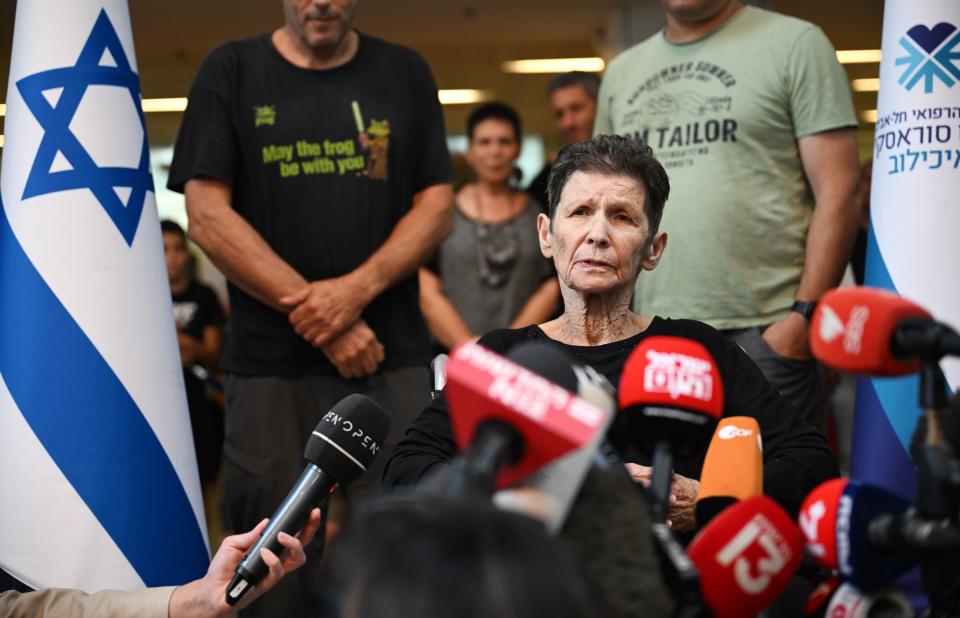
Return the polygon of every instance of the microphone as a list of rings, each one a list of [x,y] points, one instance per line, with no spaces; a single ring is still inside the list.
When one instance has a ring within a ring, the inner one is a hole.
[[[706,348],[698,342],[676,337],[657,336],[647,338],[636,347],[625,363],[619,387],[620,414],[616,421],[625,425],[624,430],[616,433],[646,454],[653,453],[653,475],[651,481],[652,510],[655,522],[662,523],[666,520],[674,454],[686,456],[699,449],[707,441],[723,411],[723,395],[722,382],[716,365]],[[617,444],[621,451],[627,446]]]
[[[717,618],[733,618],[757,614],[771,604],[786,587],[801,560],[803,547],[802,534],[783,508],[766,496],[756,496],[734,504],[717,515],[693,540],[688,548],[688,555],[700,572],[702,593],[708,607]]]
[[[658,552],[650,533],[651,523],[649,509],[629,477],[615,470],[594,466],[589,469],[560,532],[560,538],[571,547],[583,574],[600,607],[597,614],[614,618],[630,618],[639,614],[651,618],[672,616],[675,603],[664,584]]]
[[[556,534],[564,524],[592,463],[597,459],[600,446],[615,414],[615,391],[607,379],[590,367],[577,364],[560,349],[546,344],[532,343],[521,345],[510,352],[511,359],[528,369],[571,391],[581,398],[597,406],[605,415],[601,427],[584,447],[574,450],[534,472],[516,487],[503,489],[494,494],[493,501],[500,508],[533,514],[544,522],[549,533]],[[618,464],[626,477],[622,464]]]
[[[837,510],[847,479],[837,478],[822,483],[808,494],[801,506],[798,519],[800,527],[805,539],[807,552],[821,566],[831,571],[837,571],[839,567],[837,552],[837,537],[836,532]]]
[[[884,546],[884,538],[878,531],[878,526],[883,529],[889,516],[903,515],[911,505],[900,497],[880,488],[845,479],[832,479],[815,488],[801,506],[800,523],[810,553],[824,567],[838,570],[843,579],[862,590],[870,592],[888,585],[916,563],[912,557]]]
[[[763,465],[762,442],[759,424],[753,417],[725,417],[718,425],[707,451],[700,478],[700,485],[695,504],[695,516],[696,528],[700,529],[721,511],[736,502],[763,494]]]
[[[878,376],[895,376],[913,373],[919,370],[922,362],[936,361],[946,354],[960,354],[960,335],[947,325],[934,321],[925,309],[891,292],[862,287],[831,290],[823,295],[814,314],[810,331],[810,344],[813,355],[824,363],[841,370]]]
[[[546,344],[530,344],[517,347],[511,354],[518,362],[499,355],[475,343],[468,343],[457,348],[448,360],[445,396],[449,405],[453,435],[460,449],[464,451],[463,470],[467,483],[487,493],[509,486],[550,462],[574,450],[585,447],[604,429],[608,414],[598,406],[585,400],[548,378],[553,372],[573,372],[563,353]],[[532,365],[540,364],[541,370],[535,372],[522,366],[519,361]]]
[[[865,594],[849,583],[842,583],[831,598],[825,614],[831,618],[910,618],[914,615],[911,605],[904,595],[895,589],[887,589],[869,594]]]
[[[308,440],[304,454],[308,464],[299,479],[274,514],[257,542],[247,553],[236,569],[236,574],[227,587],[226,600],[232,607],[269,572],[260,555],[260,550],[265,547],[279,556],[283,549],[277,538],[280,532],[295,534],[306,522],[310,511],[337,485],[345,486],[363,473],[378,453],[389,431],[390,419],[386,412],[373,400],[361,394],[351,394],[339,402],[323,416]]]
[[[433,389],[431,393],[431,399],[436,400],[444,388],[446,381],[446,365],[449,357],[445,354],[438,354],[431,362],[431,370],[433,377]]]

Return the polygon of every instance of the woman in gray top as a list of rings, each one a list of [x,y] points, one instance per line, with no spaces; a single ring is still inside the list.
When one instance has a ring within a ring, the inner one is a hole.
[[[496,328],[517,328],[544,321],[555,312],[559,297],[559,288],[550,263],[540,252],[536,227],[538,206],[529,196],[511,186],[515,162],[519,154],[521,134],[520,120],[513,108],[501,103],[489,103],[476,108],[468,118],[467,131],[469,141],[466,158],[474,173],[474,180],[461,188],[455,196],[454,229],[428,267],[419,270],[421,308],[433,337],[447,350]]]

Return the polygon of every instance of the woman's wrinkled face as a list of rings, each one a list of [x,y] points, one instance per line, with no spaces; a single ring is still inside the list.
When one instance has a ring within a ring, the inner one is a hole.
[[[572,174],[565,184],[552,222],[543,214],[538,220],[541,248],[546,257],[552,258],[562,285],[583,294],[603,294],[627,287],[632,288],[641,269],[652,270],[660,259],[666,244],[666,235],[661,232],[651,239],[645,209],[647,194],[645,187],[630,177],[578,171]]]

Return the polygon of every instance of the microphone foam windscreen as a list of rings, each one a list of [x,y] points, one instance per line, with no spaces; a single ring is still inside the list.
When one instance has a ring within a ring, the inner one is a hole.
[[[390,418],[380,405],[368,397],[360,394],[351,394],[344,398],[323,416],[308,440],[304,454],[305,459],[333,477],[342,486],[348,484],[361,475],[377,455],[389,432]]]
[[[841,495],[848,482],[847,479],[838,478],[824,482],[811,491],[802,503],[799,515],[799,525],[804,535],[807,551],[825,569],[838,570],[836,534],[837,511]]]
[[[620,415],[632,429],[619,433],[635,436],[641,449],[650,453],[656,440],[667,440],[677,452],[702,448],[723,412],[724,398],[722,382],[717,366],[706,348],[698,342],[678,337],[658,336],[647,338],[638,345],[627,359],[621,377],[619,391]]]
[[[651,538],[649,510],[628,478],[621,474],[593,467],[588,472],[559,536],[572,547],[586,579],[602,608],[598,615],[620,618],[639,616],[654,618],[671,616],[675,603],[670,597],[661,573],[659,560]]]
[[[446,395],[454,437],[460,449],[464,451],[474,439],[477,428],[486,421],[502,421],[517,431],[524,439],[524,448],[520,460],[500,471],[496,484],[499,489],[508,486],[549,462],[589,443],[605,425],[608,414],[597,406],[576,396],[572,390],[561,386],[533,371],[480,345],[472,343],[463,345],[454,350],[447,365]],[[556,349],[546,344],[538,344],[539,352],[526,361],[537,363],[550,375],[564,368],[573,379],[570,383],[576,388],[575,374],[561,354],[558,361]]]
[[[810,335],[811,351],[817,359],[830,366],[848,372],[880,376],[895,376],[916,372],[919,368],[919,361],[897,359],[893,353],[891,343],[898,324],[903,318],[912,317],[930,318],[930,314],[921,307],[891,292],[864,287],[833,289],[822,296],[811,322]]]
[[[801,532],[782,508],[766,496],[757,496],[731,506],[715,517],[694,539],[688,549],[688,554],[700,572],[701,590],[708,606],[717,618],[733,618],[757,614],[771,604],[781,594],[801,561],[803,544]]]
[[[700,485],[696,500],[696,524],[699,529],[731,503],[763,494],[763,461],[761,436],[758,422],[753,417],[727,417],[720,422],[709,445],[700,476]]]

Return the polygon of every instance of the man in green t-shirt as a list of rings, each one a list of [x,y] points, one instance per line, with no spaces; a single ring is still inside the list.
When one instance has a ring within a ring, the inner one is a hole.
[[[825,397],[817,364],[810,358],[807,331],[813,301],[839,282],[848,259],[858,217],[853,201],[858,171],[855,115],[846,76],[822,30],[809,23],[753,7],[745,7],[737,0],[661,0],[666,14],[666,28],[611,60],[600,89],[594,134],[636,134],[650,144],[669,173],[672,193],[661,226],[670,236],[670,257],[656,270],[639,278],[633,306],[638,313],[699,319],[727,333],[747,351],[781,393],[796,404],[804,418],[823,430],[825,423]]]

